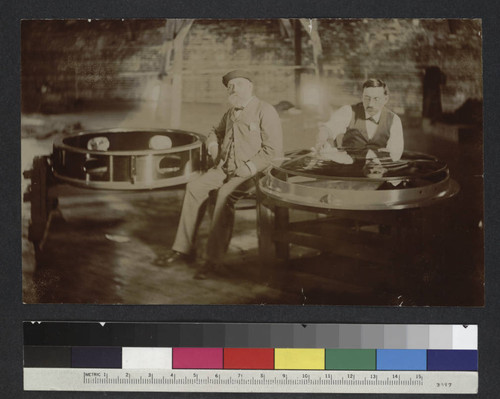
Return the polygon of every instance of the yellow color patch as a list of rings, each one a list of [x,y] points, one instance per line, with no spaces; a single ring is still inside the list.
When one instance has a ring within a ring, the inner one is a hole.
[[[275,369],[316,370],[325,370],[325,349],[309,348],[289,348],[291,349],[283,348],[275,348]]]

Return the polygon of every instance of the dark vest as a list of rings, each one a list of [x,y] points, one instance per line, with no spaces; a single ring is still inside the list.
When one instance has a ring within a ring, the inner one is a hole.
[[[351,120],[342,141],[342,146],[344,147],[370,149],[374,150],[386,147],[390,134],[390,129],[392,125],[394,116],[396,114],[384,107],[382,109],[378,125],[375,133],[371,140],[369,139],[366,129],[366,117],[364,108],[362,102],[351,106],[353,111]]]

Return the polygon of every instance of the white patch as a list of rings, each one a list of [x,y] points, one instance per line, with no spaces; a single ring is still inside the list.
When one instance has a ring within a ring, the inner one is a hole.
[[[155,150],[169,149],[172,148],[172,141],[168,136],[158,135],[154,135],[149,141],[149,148]]]
[[[124,236],[119,235],[105,234],[106,239],[110,240],[115,242],[122,243],[130,242],[130,237]]]
[[[87,144],[87,148],[88,150],[99,151],[106,151],[109,149],[110,143],[107,137],[95,137],[91,139],[90,139]]]

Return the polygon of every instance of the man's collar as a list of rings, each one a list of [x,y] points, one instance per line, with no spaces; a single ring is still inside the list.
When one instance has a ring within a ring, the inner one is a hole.
[[[245,104],[244,104],[240,107],[234,107],[235,110],[241,110],[245,108],[253,99],[254,98],[256,97],[252,95],[246,102]]]
[[[365,110],[365,114],[366,119],[372,119],[378,124],[380,121],[381,114],[382,110],[376,114],[372,116],[368,116],[368,113],[367,115]]]

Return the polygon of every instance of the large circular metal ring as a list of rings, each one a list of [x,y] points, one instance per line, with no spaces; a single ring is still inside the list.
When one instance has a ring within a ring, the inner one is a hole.
[[[319,210],[333,209],[354,210],[384,210],[414,208],[432,205],[438,201],[454,196],[459,190],[458,184],[449,177],[449,171],[446,164],[429,155],[412,152],[405,152],[402,158],[396,162],[388,160],[382,162],[356,158],[351,165],[341,165],[335,162],[322,160],[309,151],[303,150],[287,154],[285,158],[276,161],[265,177],[260,180],[259,187],[264,195],[281,202]],[[382,171],[378,174],[373,173],[373,169]]]
[[[55,177],[65,182],[78,186],[89,188],[119,190],[137,190],[161,188],[187,183],[193,175],[203,170],[205,166],[205,152],[203,147],[204,137],[196,133],[179,130],[163,129],[108,129],[104,130],[85,131],[73,136],[60,137],[55,141],[52,156],[52,166]],[[151,142],[166,144],[162,147],[151,148]]]

